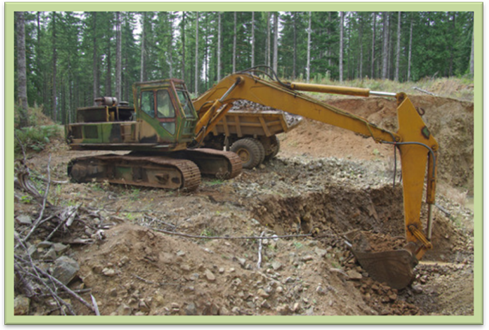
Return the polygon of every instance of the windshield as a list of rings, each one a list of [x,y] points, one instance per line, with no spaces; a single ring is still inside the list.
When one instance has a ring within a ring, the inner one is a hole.
[[[193,109],[193,105],[190,100],[188,96],[188,94],[181,90],[177,90],[177,94],[185,115],[185,117],[190,118],[194,118],[195,116],[195,110]]]

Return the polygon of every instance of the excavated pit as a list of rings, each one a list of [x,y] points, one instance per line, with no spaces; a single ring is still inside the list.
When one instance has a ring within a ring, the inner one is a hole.
[[[395,237],[404,235],[402,203],[402,190],[386,186],[379,188],[366,190],[357,190],[352,188],[333,186],[322,192],[292,197],[280,198],[272,197],[264,202],[260,206],[255,208],[255,214],[262,224],[271,228],[278,233],[287,233],[300,231],[304,233],[312,232],[319,236],[340,237],[349,232],[355,230],[368,231],[373,233],[388,234]]]
[[[369,244],[367,251],[376,252],[401,249],[406,243],[405,238],[402,187],[387,185],[374,188],[362,189],[346,186],[334,185],[321,192],[315,192],[297,196],[281,198],[276,196],[272,196],[262,201],[253,208],[253,214],[261,223],[279,234],[290,233],[313,233],[326,247],[332,244],[346,247],[345,240],[350,238],[352,233],[361,231],[367,239]],[[432,239],[434,249],[427,252],[423,259],[432,261],[455,262],[464,257],[456,247],[466,243],[463,235],[457,227],[440,212],[435,211]],[[426,206],[423,204],[421,218],[424,225],[426,220]]]

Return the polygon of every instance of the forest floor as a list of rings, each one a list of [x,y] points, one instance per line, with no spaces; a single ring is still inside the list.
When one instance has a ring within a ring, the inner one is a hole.
[[[37,267],[54,276],[63,256],[73,260],[78,268],[65,284],[91,305],[93,295],[101,315],[474,315],[474,214],[466,201],[473,193],[473,103],[429,96],[412,96],[413,104],[426,110],[425,119],[440,145],[438,204],[446,211],[434,210],[433,250],[429,251],[415,269],[415,280],[406,289],[397,290],[372,280],[356,261],[345,243],[345,234],[359,230],[374,233],[384,241],[403,236],[402,186],[398,183],[393,187],[394,159],[392,147],[380,145],[349,132],[305,119],[295,130],[280,136],[281,150],[276,158],[252,170],[245,170],[235,179],[224,181],[204,177],[201,186],[196,192],[164,191],[95,183],[79,184],[67,182],[66,167],[70,159],[99,152],[71,152],[63,141],[54,141],[42,152],[28,154],[26,163],[33,177],[51,178],[51,188],[48,200],[51,204],[44,208],[19,187],[15,191],[15,230],[18,237],[26,237],[42,210],[46,216],[68,210],[67,221],[56,231],[55,224],[47,221],[36,229],[23,247],[19,246],[15,252],[25,261],[30,256]],[[16,278],[16,313],[32,315],[57,315],[61,314],[94,315],[93,311],[73,295],[59,294],[42,297],[35,294],[45,289],[39,283],[23,282],[20,276]],[[352,111],[385,128],[395,130],[395,104],[382,98],[362,99],[344,98],[331,100],[336,106]],[[262,236],[271,237],[265,240],[242,238]],[[295,235],[289,238],[277,238],[272,236]],[[302,237],[312,231],[316,235]]]

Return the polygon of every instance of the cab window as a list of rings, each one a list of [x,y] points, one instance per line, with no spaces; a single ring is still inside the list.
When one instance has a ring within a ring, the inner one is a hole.
[[[157,93],[157,112],[158,118],[174,118],[175,116],[175,112],[174,108],[170,99],[170,96],[167,90],[158,90]]]
[[[177,94],[182,107],[186,118],[192,118],[194,117],[194,113],[193,106],[188,96],[188,94],[183,91],[179,90],[177,90]]]
[[[154,96],[153,91],[143,91],[141,94],[141,110],[153,118],[155,117],[154,106]]]

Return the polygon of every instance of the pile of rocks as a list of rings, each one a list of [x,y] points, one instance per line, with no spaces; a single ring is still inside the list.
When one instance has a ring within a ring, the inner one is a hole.
[[[280,110],[253,102],[246,100],[238,100],[234,102],[233,101],[233,105],[229,111],[242,111],[255,112],[253,113],[260,112],[265,112],[263,111],[270,112],[283,113],[286,121],[289,127],[294,126],[301,122],[304,118],[302,116],[296,115]]]

